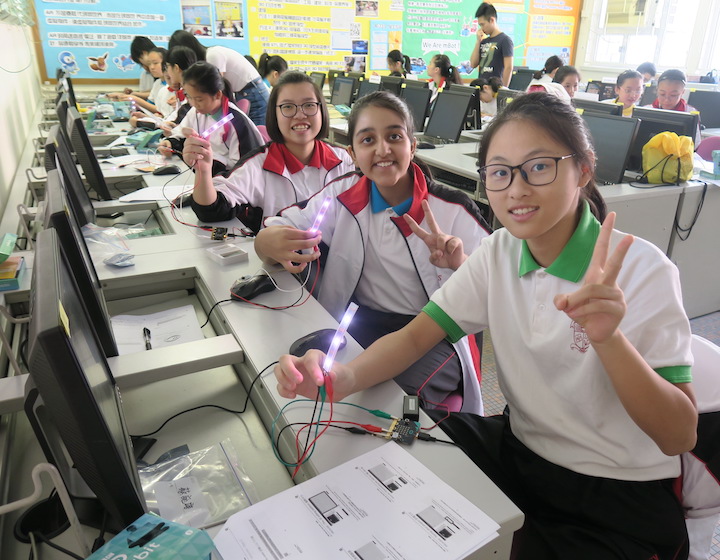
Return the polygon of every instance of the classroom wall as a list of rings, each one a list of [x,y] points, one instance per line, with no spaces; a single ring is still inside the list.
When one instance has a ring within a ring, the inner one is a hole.
[[[19,163],[22,152],[29,138],[39,135],[38,130],[32,125],[36,112],[39,108],[40,92],[40,82],[36,64],[32,33],[29,27],[12,26],[0,23],[0,53],[9,53],[0,59],[0,125],[0,217],[4,212],[10,191]]]

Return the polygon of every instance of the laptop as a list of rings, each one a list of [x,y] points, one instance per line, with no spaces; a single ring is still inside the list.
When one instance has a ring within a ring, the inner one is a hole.
[[[428,142],[436,145],[441,144],[457,143],[464,125],[468,110],[472,97],[457,93],[450,90],[444,90],[438,94],[424,133],[416,135],[418,142]]]

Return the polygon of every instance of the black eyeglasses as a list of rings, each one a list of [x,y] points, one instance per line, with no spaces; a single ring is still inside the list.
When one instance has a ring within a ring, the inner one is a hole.
[[[280,109],[282,115],[287,118],[293,118],[297,113],[299,108],[305,116],[313,116],[317,114],[320,104],[319,102],[306,102],[299,105],[292,103],[284,103],[277,105]]]
[[[481,181],[487,191],[501,191],[507,189],[511,184],[514,178],[513,171],[517,169],[527,184],[534,186],[543,186],[552,183],[557,177],[558,162],[573,157],[577,154],[570,154],[565,156],[555,157],[547,156],[532,158],[516,166],[501,164],[493,164],[484,166],[478,169]]]

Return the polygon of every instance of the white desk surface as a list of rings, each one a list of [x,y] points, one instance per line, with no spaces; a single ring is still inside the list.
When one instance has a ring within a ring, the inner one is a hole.
[[[713,136],[720,136],[720,128],[706,128],[701,131],[701,135],[703,138]]]

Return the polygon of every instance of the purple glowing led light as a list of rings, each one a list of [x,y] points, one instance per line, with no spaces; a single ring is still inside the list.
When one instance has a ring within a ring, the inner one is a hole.
[[[232,113],[230,113],[218,121],[203,132],[201,134],[202,139],[206,139],[216,130],[220,128],[225,124],[233,120],[234,116]]]
[[[348,307],[336,331],[327,353],[322,367],[325,372],[331,371],[337,352],[354,315],[358,308],[357,304],[351,302]]]

